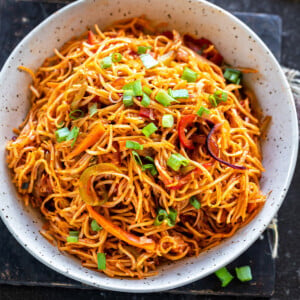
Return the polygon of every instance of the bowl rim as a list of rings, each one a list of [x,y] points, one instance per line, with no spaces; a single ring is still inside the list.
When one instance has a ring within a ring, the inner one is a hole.
[[[16,234],[1,211],[0,216],[4,224],[20,245],[36,259],[40,262],[56,272],[80,282],[94,287],[112,291],[127,292],[143,293],[160,292],[186,285],[211,274],[215,271],[231,262],[244,252],[258,239],[261,234],[260,230],[256,231],[243,247],[223,263],[209,269],[201,273],[195,273],[188,278],[182,277],[174,283],[170,283],[162,286],[157,287],[146,286],[138,288],[133,288],[129,286],[122,286],[122,281],[113,285],[110,284],[94,282],[88,279],[78,277],[70,272],[66,274],[61,268],[52,265],[46,257],[43,257],[32,248],[25,244],[21,236]],[[219,6],[205,0],[192,0],[195,2],[199,2],[215,10],[222,12],[225,16],[233,21],[240,27],[255,38],[264,51],[268,51],[273,64],[278,71],[278,75],[282,83],[291,106],[291,111],[290,113],[292,126],[295,131],[294,135],[298,137],[297,139],[293,140],[291,145],[292,153],[286,179],[281,189],[280,196],[280,201],[278,201],[278,206],[274,212],[266,218],[266,224],[269,224],[280,208],[287,193],[293,177],[297,161],[299,144],[299,132],[295,102],[289,84],[279,63],[273,54],[258,35],[249,27],[235,16]],[[16,54],[20,45],[27,41],[50,21],[54,19],[58,18],[72,8],[83,5],[87,0],[79,0],[66,5],[49,16],[29,32],[15,47],[4,63],[0,73],[0,81],[2,80],[4,72],[8,69],[9,62]],[[266,229],[261,225],[259,229]]]

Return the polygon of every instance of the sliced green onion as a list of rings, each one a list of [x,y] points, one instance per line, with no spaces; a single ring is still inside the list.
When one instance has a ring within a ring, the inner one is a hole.
[[[158,65],[158,61],[153,58],[150,54],[144,54],[140,55],[140,60],[141,58],[142,62],[146,69],[149,69],[154,67]]]
[[[92,230],[97,232],[103,229],[100,225],[99,227],[99,225],[95,219],[93,219],[91,223],[91,228]]]
[[[60,142],[66,141],[66,139],[70,133],[69,129],[66,127],[56,130],[55,134],[56,138],[57,141]]]
[[[182,89],[176,90],[168,89],[168,92],[170,96],[176,99],[187,99],[189,98],[189,94],[187,89]]]
[[[130,90],[134,93],[131,95],[136,96],[142,96],[143,94],[142,86],[141,84],[141,80],[137,80],[133,82],[131,82],[129,83],[122,87],[124,88],[121,89],[126,90]]]
[[[143,97],[141,103],[142,106],[147,107],[150,105],[150,100],[149,96],[145,93],[143,93]]]
[[[192,196],[189,200],[190,204],[197,209],[200,209],[201,208],[201,204],[196,197],[197,196]]]
[[[170,227],[175,226],[176,222],[177,215],[178,213],[175,209],[171,208],[170,207],[167,221],[167,223]]]
[[[150,123],[142,129],[142,133],[147,137],[151,137],[149,136],[154,133],[158,129],[154,123]]]
[[[66,141],[72,140],[73,138],[73,142],[71,143],[71,147],[73,147],[77,139],[79,132],[79,128],[75,126],[70,132],[66,139]]]
[[[250,266],[241,266],[243,267],[235,268],[236,274],[238,279],[243,282],[250,281],[252,280],[252,275]]]
[[[106,56],[108,57],[104,57],[100,63],[101,68],[104,69],[108,68],[112,66],[112,60],[111,56]]]
[[[146,93],[149,97],[151,95],[152,91],[152,89],[148,86],[143,86],[143,90],[145,94]]]
[[[98,266],[98,270],[105,270],[106,268],[106,254],[104,253],[97,253],[97,260]]]
[[[189,160],[185,158],[185,157],[178,153],[174,154],[172,154],[169,158],[167,162],[167,165],[173,169],[174,171],[178,171],[179,170],[181,166],[187,166],[189,164]]]
[[[71,243],[75,243],[78,242],[78,238],[79,232],[77,231],[71,231],[70,230],[69,235],[67,238],[67,242]]]
[[[93,104],[89,106],[89,113],[90,117],[91,117],[98,112],[97,103],[93,103]]]
[[[84,112],[82,110],[78,109],[74,110],[69,113],[69,117],[74,120],[75,120],[84,116]],[[80,116],[76,116],[77,112],[79,115]]]
[[[220,280],[222,284],[221,285],[222,287],[226,287],[232,280],[234,278],[229,272],[226,267],[224,267],[215,272],[215,274]]]
[[[143,164],[139,155],[136,151],[133,150],[132,153],[134,157],[134,159],[135,159],[137,163],[143,167]]]
[[[216,99],[214,95],[209,95],[208,99],[210,102],[212,106],[217,107],[218,104]]]
[[[148,169],[150,172],[152,176],[154,176],[158,174],[158,172],[154,164],[145,164],[144,166],[143,164],[143,169],[146,170]]]
[[[168,216],[167,212],[163,209],[159,209],[156,217],[154,223],[155,226],[161,225],[163,221],[167,219],[168,217]]]
[[[181,77],[181,79],[183,79],[189,82],[196,82],[196,81],[198,77],[198,73],[194,72],[194,71],[187,67],[185,67],[183,71],[183,73]]]
[[[152,157],[148,156],[146,156],[145,159],[153,163],[154,163],[154,159]]]
[[[197,113],[201,118],[203,114],[203,113],[208,114],[210,114],[210,110],[202,106],[201,106],[199,110],[198,109]]]
[[[134,104],[133,99],[133,91],[131,90],[125,90],[123,94],[123,103],[125,107],[128,107]]]
[[[112,61],[112,62],[117,63],[115,62],[120,62],[122,59],[122,55],[119,53],[114,53],[111,55]]]
[[[155,97],[156,100],[164,106],[166,107],[172,104],[170,103],[176,101],[173,97],[172,97],[164,90],[159,90]]]
[[[138,50],[137,53],[140,54],[145,54],[149,48],[150,51],[152,48],[151,46],[138,46]]]
[[[126,143],[126,148],[128,149],[143,150],[143,145],[139,144],[138,142],[127,140]]]
[[[163,115],[162,120],[162,125],[164,128],[168,128],[172,127],[174,123],[174,119],[173,115],[169,114],[165,114],[167,115]]]
[[[236,83],[234,84],[238,84],[240,83],[242,74],[241,71],[229,68],[226,68],[224,74],[224,78],[231,82]]]
[[[214,93],[215,99],[216,97],[217,102],[226,102],[228,97],[228,94],[225,92],[218,90]]]

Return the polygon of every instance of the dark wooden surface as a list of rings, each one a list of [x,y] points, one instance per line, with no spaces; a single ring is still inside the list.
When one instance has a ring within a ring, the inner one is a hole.
[[[300,273],[299,266],[299,224],[297,207],[299,212],[299,203],[297,196],[299,192],[299,187],[296,183],[300,176],[297,172],[292,187],[279,215],[279,225],[281,240],[277,270],[276,274],[277,280],[276,291],[273,299],[299,299],[299,277]],[[298,1],[277,1],[273,0],[255,1],[211,1],[222,5],[229,10],[254,11],[280,14],[283,18],[284,33],[283,40],[283,64],[296,68],[300,68],[300,53],[297,47],[300,41],[299,32],[300,21],[298,16],[300,7]],[[43,288],[37,287],[16,287],[2,286],[0,289],[0,299],[19,299],[23,298],[28,299],[69,299],[74,298],[78,299],[85,298],[89,299],[106,298],[113,299],[126,298],[149,299],[161,297],[169,299],[177,298],[190,299],[196,298],[196,296],[156,294],[148,295],[143,297],[139,296],[105,292],[86,291],[76,290]],[[16,30],[16,40],[19,38],[17,30],[20,26],[18,18],[11,18],[11,30]],[[5,46],[5,40],[6,36],[2,34],[0,37],[0,42],[3,51],[6,51]],[[22,20],[24,28],[29,30],[30,26],[28,20]],[[34,15],[35,11],[32,9],[30,22],[35,22]],[[206,299],[212,299],[211,295],[206,297]],[[4,1],[0,1],[1,9]],[[41,3],[36,4],[41,6]],[[232,297],[227,299],[233,299]]]

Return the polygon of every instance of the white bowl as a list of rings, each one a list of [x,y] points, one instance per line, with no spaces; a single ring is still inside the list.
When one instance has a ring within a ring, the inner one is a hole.
[[[1,147],[0,180],[0,214],[6,226],[23,247],[41,262],[64,275],[89,285],[110,290],[132,292],[157,292],[181,286],[206,276],[232,261],[249,247],[265,229],[281,205],[291,181],[296,162],[298,146],[298,128],[295,107],[290,88],[279,65],[270,51],[256,35],[244,24],[232,15],[218,7],[203,1],[189,0],[125,0],[119,1],[88,0],[76,2],[65,7],[47,19],[26,36],[9,57],[0,74],[0,143]],[[246,75],[245,80],[255,93],[265,114],[273,116],[268,138],[263,145],[264,164],[266,171],[261,181],[261,187],[264,194],[271,192],[263,209],[251,223],[241,229],[231,238],[197,257],[190,258],[161,267],[157,276],[140,280],[133,280],[110,278],[102,274],[83,268],[78,260],[60,252],[46,241],[38,232],[44,222],[37,210],[26,208],[18,198],[14,187],[11,182],[5,159],[5,144],[12,136],[12,129],[21,123],[29,108],[28,94],[28,86],[31,80],[27,74],[18,71],[17,67],[22,64],[35,69],[42,63],[44,59],[52,54],[54,47],[59,47],[71,37],[84,31],[86,27],[97,23],[102,28],[119,19],[142,15],[143,13],[155,21],[167,21],[170,28],[206,37],[214,43],[228,62],[235,65],[258,69],[260,73]]]

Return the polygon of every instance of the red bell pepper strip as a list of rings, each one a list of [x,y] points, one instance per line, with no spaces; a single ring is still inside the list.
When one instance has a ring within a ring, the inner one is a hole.
[[[149,119],[154,120],[154,114],[152,109],[141,107],[140,109],[139,116],[145,117],[147,118],[151,118]]]
[[[103,229],[119,239],[133,246],[147,250],[152,251],[154,251],[156,247],[156,243],[151,239],[144,236],[140,237],[130,233],[126,231],[120,227],[114,224],[109,220],[104,217],[95,211],[92,206],[88,205],[87,204],[87,209],[91,217],[96,220],[99,225],[103,227]]]
[[[193,124],[196,117],[196,115],[192,114],[188,115],[186,115],[181,118],[179,123],[178,130],[179,139],[181,144],[186,148],[190,149],[194,149],[194,145],[193,142],[186,137],[185,131],[187,127]]]

